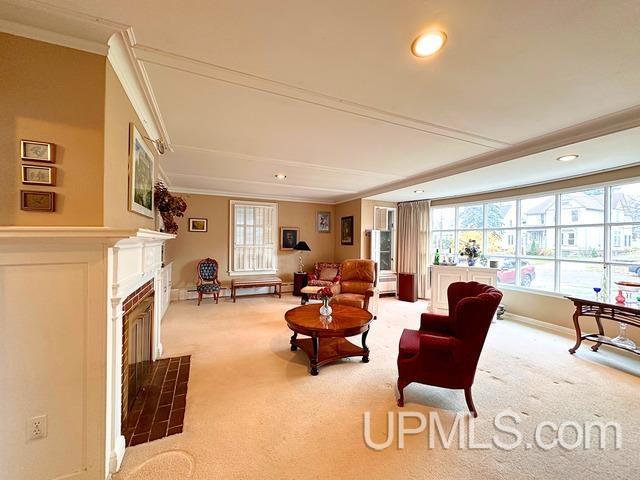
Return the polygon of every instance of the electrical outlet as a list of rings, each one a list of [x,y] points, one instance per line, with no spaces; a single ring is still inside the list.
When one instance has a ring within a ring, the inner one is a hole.
[[[45,438],[47,435],[47,415],[42,415],[40,416],[32,417],[28,424],[28,439],[33,440]]]

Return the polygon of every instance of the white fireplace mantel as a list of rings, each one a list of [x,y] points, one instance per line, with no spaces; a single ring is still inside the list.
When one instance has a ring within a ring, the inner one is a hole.
[[[106,478],[119,468],[124,454],[124,438],[121,433],[122,301],[143,283],[153,280],[156,293],[161,291],[162,245],[176,236],[144,229],[117,229],[106,227],[0,227],[0,288],[11,301],[0,303],[0,331],[4,328],[6,334],[28,339],[24,345],[10,344],[11,351],[2,352],[11,357],[10,364],[31,363],[35,382],[39,378],[59,379],[59,389],[38,391],[18,379],[10,385],[15,395],[36,396],[23,403],[15,402],[4,407],[6,415],[16,418],[14,435],[24,436],[24,421],[35,414],[48,414],[50,427],[47,438],[40,440],[40,465],[69,457],[69,464],[63,466],[65,478],[84,479]],[[39,362],[28,352],[37,346],[44,331],[53,331],[48,358]],[[29,445],[21,441],[9,453],[18,465],[29,465]],[[162,352],[159,314],[154,317],[153,358],[157,359]],[[60,407],[69,401],[69,392],[77,392],[72,404],[77,408]],[[163,312],[160,295],[155,295],[155,312]],[[69,366],[69,372],[60,374],[61,362]],[[33,476],[44,476],[34,470]]]

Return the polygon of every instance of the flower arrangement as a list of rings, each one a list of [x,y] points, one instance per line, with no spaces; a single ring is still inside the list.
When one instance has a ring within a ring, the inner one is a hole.
[[[322,300],[323,304],[320,308],[320,312],[321,316],[328,316],[332,314],[332,309],[328,302],[333,295],[333,290],[329,287],[325,287],[317,292],[317,298]]]
[[[461,256],[466,256],[469,266],[475,265],[477,259],[481,254],[481,250],[477,244],[475,240],[471,240],[465,245],[464,249],[460,253]]]
[[[167,188],[162,182],[157,182],[154,188],[154,204],[160,213],[163,221],[166,232],[173,234],[177,233],[178,229],[178,224],[174,221],[174,217],[183,217],[187,207],[185,200],[181,197],[172,195]]]

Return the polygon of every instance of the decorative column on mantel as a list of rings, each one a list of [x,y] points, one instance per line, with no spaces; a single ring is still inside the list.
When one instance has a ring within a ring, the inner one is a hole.
[[[67,450],[63,458],[82,458],[83,466],[93,478],[105,478],[119,468],[124,455],[125,443],[121,431],[122,301],[138,287],[153,278],[156,291],[162,262],[162,244],[176,235],[141,229],[117,229],[106,227],[0,227],[0,286],[6,298],[13,301],[0,303],[1,328],[7,334],[35,341],[45,332],[54,331],[55,346],[48,350],[49,359],[33,367],[38,378],[57,379],[61,365],[68,365],[69,372],[63,379],[66,384],[40,382],[57,388],[35,393],[28,387],[26,378],[7,386],[17,399],[29,395],[38,397],[39,409],[64,428],[59,432],[51,429],[42,446],[45,452],[41,460],[46,464],[48,457],[61,459],[60,444]],[[29,364],[31,350],[38,345],[10,345],[10,351],[2,352],[11,358],[5,365]],[[6,415],[20,419],[20,432],[15,432],[16,437],[23,434],[23,420],[34,414],[27,409],[33,398],[11,404]],[[162,354],[160,315],[155,315],[153,329],[153,360]],[[10,455],[17,461],[28,456],[25,442],[16,442]],[[81,399],[74,398],[72,403],[65,397],[70,392],[80,392]],[[162,312],[158,304],[161,296],[156,294],[154,312]],[[70,330],[63,333],[55,331],[57,325]],[[69,464],[69,474],[73,473],[79,465]],[[76,436],[80,442],[68,441]]]

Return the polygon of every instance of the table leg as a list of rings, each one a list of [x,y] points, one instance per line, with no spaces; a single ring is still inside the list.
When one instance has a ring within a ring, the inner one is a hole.
[[[370,329],[370,326],[362,335],[362,346],[365,352],[363,356],[362,361],[364,363],[368,363],[369,361],[369,350],[366,344],[366,339]]]
[[[573,321],[576,333],[576,344],[570,350],[569,348],[569,353],[574,354],[580,346],[582,342],[580,325],[579,324],[579,319],[581,311],[581,308],[578,306],[573,316]]]
[[[595,318],[600,336],[604,336],[604,331],[601,320],[600,314],[596,314]],[[599,348],[602,344],[601,342],[597,342],[596,344],[591,347],[591,349],[595,352],[597,352]]]
[[[232,297],[233,303],[236,303],[236,288],[234,285],[232,288]]]
[[[294,332],[290,340],[291,347],[291,351],[297,351],[297,344],[296,346],[295,341],[297,338],[297,332]]]
[[[277,288],[278,293],[278,297],[281,298],[282,288],[282,284],[279,284]]]
[[[319,351],[318,339],[316,336],[312,336],[313,354],[311,360],[311,365],[310,374],[315,377],[319,373],[317,365],[318,361],[318,349]]]

